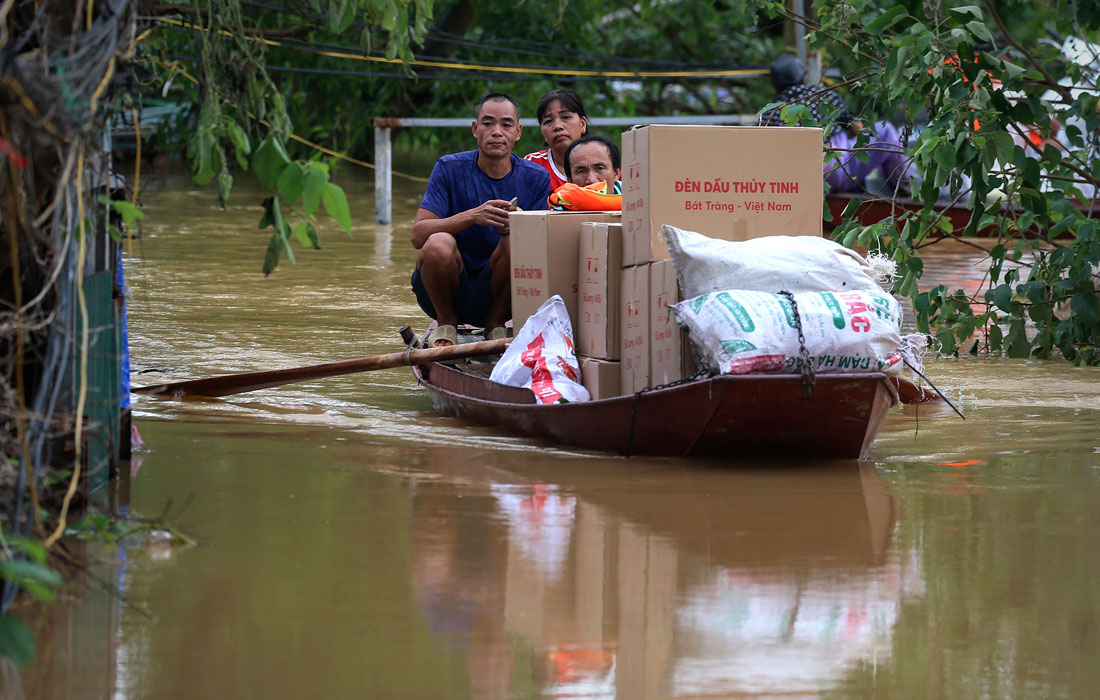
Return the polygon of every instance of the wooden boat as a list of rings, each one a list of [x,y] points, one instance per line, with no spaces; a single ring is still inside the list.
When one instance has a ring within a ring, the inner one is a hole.
[[[469,365],[435,363],[412,368],[417,380],[428,391],[436,411],[483,425],[502,428],[518,435],[544,438],[558,445],[631,455],[738,457],[749,456],[837,458],[863,458],[898,395],[884,373],[818,375],[812,394],[807,398],[799,375],[759,375],[721,376],[633,395],[581,403],[539,405],[530,390],[495,383]]]
[[[844,210],[853,200],[861,201],[854,215],[861,225],[866,226],[881,221],[890,216],[899,217],[906,212],[918,213],[923,207],[923,203],[906,198],[900,198],[892,200],[859,193],[839,193],[826,195],[825,200],[832,220],[823,222],[826,233],[836,228],[841,221]],[[956,233],[961,234],[969,222],[972,211],[962,205],[948,206],[948,203],[939,203],[936,208],[938,212],[942,213]]]
[[[860,224],[866,226],[883,220],[890,216],[899,217],[906,212],[918,213],[923,207],[923,203],[907,198],[888,199],[860,193],[839,193],[826,195],[825,200],[832,220],[823,222],[826,234],[837,227],[841,221],[843,211],[854,200],[861,201],[854,214]],[[938,202],[933,208],[944,217],[954,235],[961,235],[969,223],[972,212],[963,202],[952,204],[948,202]],[[1079,204],[1074,205],[1078,210],[1093,219],[1100,215],[1100,209],[1095,202],[1091,207]],[[1024,212],[1018,205],[1007,204],[1003,206],[1009,217],[1016,217]],[[990,226],[976,232],[978,237],[998,236],[998,227]],[[1067,233],[1059,237],[1067,237],[1071,235]]]

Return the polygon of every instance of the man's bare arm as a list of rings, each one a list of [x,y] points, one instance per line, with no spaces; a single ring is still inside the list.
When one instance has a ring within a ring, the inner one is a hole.
[[[502,200],[490,200],[479,206],[446,218],[441,218],[427,209],[419,208],[410,233],[411,241],[416,249],[420,249],[432,234],[442,232],[454,235],[473,225],[482,225],[493,226],[507,230],[509,202]]]

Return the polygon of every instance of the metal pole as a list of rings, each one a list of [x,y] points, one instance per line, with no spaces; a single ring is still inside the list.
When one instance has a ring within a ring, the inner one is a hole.
[[[378,224],[392,224],[392,152],[390,138],[390,128],[376,126],[374,130],[375,138],[375,186],[376,220]]]
[[[805,28],[802,22],[805,17],[805,11],[804,0],[793,0],[795,20],[794,25],[795,42],[799,61],[803,66],[807,66],[807,54],[805,38]]]

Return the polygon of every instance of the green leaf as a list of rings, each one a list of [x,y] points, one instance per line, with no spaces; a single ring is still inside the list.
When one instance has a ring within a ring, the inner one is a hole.
[[[23,560],[7,559],[0,561],[0,578],[14,583],[21,586],[30,581],[37,581],[43,584],[56,587],[64,583],[59,573],[43,564]]]
[[[217,180],[218,194],[218,202],[224,211],[232,188],[233,179],[227,170],[223,169],[219,173]]]
[[[257,149],[253,158],[253,170],[263,187],[270,190],[275,187],[279,175],[284,166],[291,161],[282,145],[275,137],[274,133],[270,133],[263,141]]]
[[[34,656],[36,645],[33,633],[23,621],[10,615],[1,615],[0,620],[0,657],[11,658],[17,665],[26,666]]]
[[[1009,332],[1007,338],[1007,355],[1011,358],[1027,358],[1030,354],[1030,344],[1026,337],[1025,327],[1023,319],[1016,319],[1011,323]]]
[[[1086,323],[1091,326],[1095,326],[1100,320],[1100,297],[1096,291],[1087,291],[1075,294],[1071,299],[1070,306],[1071,311],[1079,317]]]
[[[270,208],[272,223],[277,232],[286,227],[284,221],[279,204],[279,200],[276,196],[269,199],[271,200]]]
[[[987,27],[983,22],[974,20],[967,23],[966,26],[974,36],[983,41],[988,42],[992,41],[993,38]]]
[[[955,165],[955,151],[950,144],[945,143],[938,145],[934,152],[934,159],[941,168],[946,171],[950,171],[954,169]]]
[[[350,212],[344,191],[338,186],[330,182],[324,185],[322,193],[322,203],[327,213],[334,218],[341,227],[350,235],[351,231],[351,223]]]
[[[356,15],[356,3],[350,0],[346,0],[343,11],[338,22],[337,33],[343,34],[354,22]]]
[[[953,8],[949,8],[953,11],[962,14],[970,14],[978,20],[983,20],[983,15],[979,6],[971,5]]]
[[[346,7],[350,0],[334,0],[329,3],[326,18],[326,24],[328,29],[335,33],[340,33],[340,26]]]
[[[958,349],[955,340],[953,329],[946,327],[941,327],[936,332],[935,336],[940,344],[940,354],[947,355],[957,355]]]
[[[397,25],[397,3],[392,0],[386,3],[386,7],[382,11],[382,29],[384,29],[388,32],[392,32]]]
[[[873,35],[880,35],[884,30],[900,20],[908,14],[906,8],[901,5],[895,5],[866,25],[865,31]]]
[[[1001,73],[1005,80],[1011,81],[1016,79],[1028,72],[1023,68],[1006,60],[1001,59]]]
[[[290,239],[291,233],[289,223],[282,216],[278,202],[278,198],[274,198],[272,209],[274,221],[274,226],[282,244],[283,250],[291,264],[295,263],[294,253],[290,246]]]
[[[991,353],[998,354],[1002,353],[1003,339],[1003,331],[997,324],[990,324],[987,334],[987,339],[989,343],[989,348]]]
[[[251,152],[251,146],[246,132],[234,121],[228,118],[225,122],[225,128],[230,140],[234,146],[236,159],[242,170],[248,170],[248,156]]]
[[[306,215],[312,215],[321,201],[323,190],[329,179],[327,173],[323,170],[319,168],[310,167],[306,173],[304,179],[304,187],[303,210]]]
[[[307,234],[306,229],[308,222],[304,221],[300,221],[294,228],[294,236],[303,247],[310,247],[311,243]]]
[[[125,201],[111,199],[105,195],[99,195],[98,201],[111,207],[122,217],[123,221],[127,226],[131,226],[136,220],[146,219],[146,214],[141,209]]]
[[[310,246],[316,250],[321,250],[321,246],[319,242],[319,238],[317,230],[311,222],[307,222],[306,227],[306,234],[308,238]]]
[[[291,162],[284,166],[278,177],[277,184],[278,191],[281,198],[286,204],[292,206],[298,201],[302,194],[304,187],[304,175],[301,166],[295,162]]]
[[[277,230],[269,240],[262,268],[263,274],[266,276],[275,270],[278,264],[281,252],[283,248],[282,238]]]
[[[1003,130],[993,131],[992,136],[995,142],[997,159],[1005,164],[1012,163],[1016,146],[1012,138],[1011,134]]]
[[[261,230],[273,224],[274,220],[272,209],[274,197],[269,197],[262,201],[264,212],[259,222],[258,228]]]
[[[208,133],[203,133],[199,135],[195,153],[197,157],[193,174],[193,178],[198,185],[207,185],[220,169],[216,139]]]

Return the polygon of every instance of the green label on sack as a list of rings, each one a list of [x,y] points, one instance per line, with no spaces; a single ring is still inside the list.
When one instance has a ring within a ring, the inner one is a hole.
[[[748,333],[755,331],[755,325],[746,309],[726,292],[721,292],[716,295],[716,299],[726,308],[741,327],[744,332]]]
[[[758,349],[754,344],[749,341],[738,339],[732,340],[720,340],[723,352],[733,355]]]
[[[777,298],[780,304],[786,319],[786,321],[790,328],[798,330],[797,322],[795,318],[794,309],[790,299],[782,295],[778,295]]]
[[[832,315],[834,325],[837,329],[842,330],[846,328],[844,316],[839,302],[833,294],[828,292],[818,292],[825,302]]]
[[[691,302],[691,309],[694,313],[698,314],[701,309],[709,297],[709,293],[695,297]]]
[[[873,305],[873,309],[878,317],[894,322],[898,321],[897,315],[895,311],[896,302],[890,297],[873,293],[867,294],[871,298]]]

